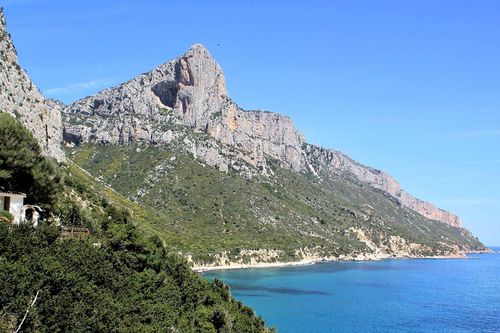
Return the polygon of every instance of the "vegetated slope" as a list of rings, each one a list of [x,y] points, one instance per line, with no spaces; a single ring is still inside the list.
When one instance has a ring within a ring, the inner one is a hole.
[[[402,206],[391,196],[366,184],[349,174],[325,180],[312,173],[298,173],[280,166],[276,161],[267,160],[269,175],[244,178],[236,171],[221,172],[195,158],[175,145],[160,147],[141,144],[122,146],[85,144],[68,150],[68,157],[93,175],[98,180],[138,203],[143,209],[155,213],[145,223],[178,251],[190,256],[198,264],[237,262],[298,260],[305,257],[370,258],[390,256],[408,256],[441,255],[484,248],[482,244],[466,230],[428,219],[410,209]]]
[[[159,240],[146,238],[128,222],[119,222],[115,220],[99,240],[103,243],[99,247],[92,244],[97,240],[60,240],[58,228],[43,226],[37,229],[23,226],[10,228],[4,223],[0,224],[0,332],[12,332],[20,325],[26,310],[30,310],[22,326],[22,332],[251,332],[266,332],[262,319],[256,317],[251,309],[232,298],[227,287],[219,281],[209,282],[193,272],[179,256],[168,254]],[[36,296],[36,302],[30,307]]]
[[[384,172],[359,164],[340,152],[308,144],[289,118],[272,112],[242,110],[228,97],[222,70],[206,49],[198,43],[185,54],[129,81],[78,101],[63,108],[64,139],[74,146],[72,158],[95,177],[154,212],[157,218],[146,222],[181,252],[193,258],[196,263],[214,263],[289,260],[316,257],[372,258],[392,256],[443,255],[484,248],[482,244],[461,226],[458,216],[440,209],[405,192],[395,180]]]
[[[173,251],[172,247],[150,232],[144,222],[151,219],[148,214],[135,204],[95,181],[81,169],[70,162],[60,166],[46,162],[36,141],[28,130],[8,114],[0,114],[0,141],[10,145],[0,145],[0,180],[9,192],[26,185],[26,179],[32,183],[25,189],[29,199],[44,203],[44,218],[35,229],[27,223],[17,226],[7,221],[13,217],[0,210],[0,277],[0,332],[229,332],[268,332],[262,319],[256,317],[253,311],[231,297],[228,287],[219,281],[209,282],[194,273],[184,259]],[[68,227],[90,226],[92,234],[69,238],[61,233],[58,223]],[[138,224],[144,226],[143,230],[136,228]]]

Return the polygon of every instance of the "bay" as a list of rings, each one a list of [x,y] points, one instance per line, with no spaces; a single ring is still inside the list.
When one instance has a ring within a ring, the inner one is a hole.
[[[473,332],[500,333],[500,254],[473,254],[470,259],[400,259],[365,262],[329,262],[306,266],[292,267],[213,271],[203,274],[208,279],[219,278],[230,286],[234,297],[250,306],[271,325],[277,328],[278,332],[302,333],[309,332]]]

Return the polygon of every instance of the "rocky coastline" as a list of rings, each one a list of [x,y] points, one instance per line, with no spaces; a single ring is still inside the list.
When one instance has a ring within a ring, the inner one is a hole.
[[[201,265],[192,262],[192,270],[199,273],[222,270],[247,269],[272,268],[289,267],[313,265],[318,263],[327,262],[367,261],[378,261],[392,259],[472,259],[467,255],[472,254],[496,253],[487,247],[483,250],[478,250],[462,252],[452,253],[445,255],[399,255],[381,254],[365,253],[354,255],[344,255],[336,257],[307,257],[297,261],[278,261],[274,262],[254,261],[250,263],[233,262],[229,262],[225,264],[215,264]]]

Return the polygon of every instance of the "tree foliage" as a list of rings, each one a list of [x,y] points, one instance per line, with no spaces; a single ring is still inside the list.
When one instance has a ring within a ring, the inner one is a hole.
[[[246,307],[232,298],[227,287],[220,281],[210,282],[195,274],[181,256],[171,253],[158,236],[147,236],[138,228],[129,210],[112,204],[92,190],[92,186],[74,177],[65,167],[60,168],[40,155],[40,149],[32,135],[13,118],[5,114],[0,114],[0,184],[8,190],[23,191],[38,204],[43,204],[59,217],[64,225],[90,226],[94,234],[82,239],[65,239],[61,237],[59,228],[42,223],[36,228],[26,225],[15,226],[8,223],[0,223],[0,332],[14,332],[20,324],[23,332],[211,332],[267,332],[264,322]],[[68,180],[63,183],[63,172]],[[8,213],[1,213],[8,218]]]
[[[41,155],[41,151],[39,145],[30,132],[11,116],[5,113],[0,113],[0,185],[7,190],[23,192],[28,195],[28,201],[47,207],[51,205],[56,198],[57,194],[61,189],[61,179],[56,162],[45,158]]]
[[[10,212],[0,209],[0,221],[8,222],[8,223],[12,222],[14,218],[12,214]]]
[[[101,247],[94,246],[91,240],[60,240],[57,228],[45,226],[34,229],[28,226],[10,227],[0,223],[0,308],[5,309],[0,315],[0,329],[9,325],[18,325],[34,295],[39,292],[36,304],[31,309],[23,325],[23,332],[230,332],[266,332],[264,322],[254,314],[252,310],[235,301],[230,295],[226,286],[219,281],[209,282],[192,271],[181,257],[171,254],[156,240],[145,237],[130,222],[109,224]]]

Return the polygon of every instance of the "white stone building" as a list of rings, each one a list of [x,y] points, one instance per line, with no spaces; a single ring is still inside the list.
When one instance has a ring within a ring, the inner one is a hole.
[[[21,215],[24,204],[24,198],[26,198],[26,194],[15,192],[0,192],[0,209],[2,209],[9,212],[13,215],[15,224],[20,224],[22,220],[23,222],[24,216]]]
[[[33,205],[24,205],[24,199],[26,198],[26,194],[17,192],[6,192],[0,191],[0,208],[11,213],[14,218],[13,223],[16,224],[26,223],[24,222],[30,223],[34,226],[37,226],[42,209],[40,207]]]

